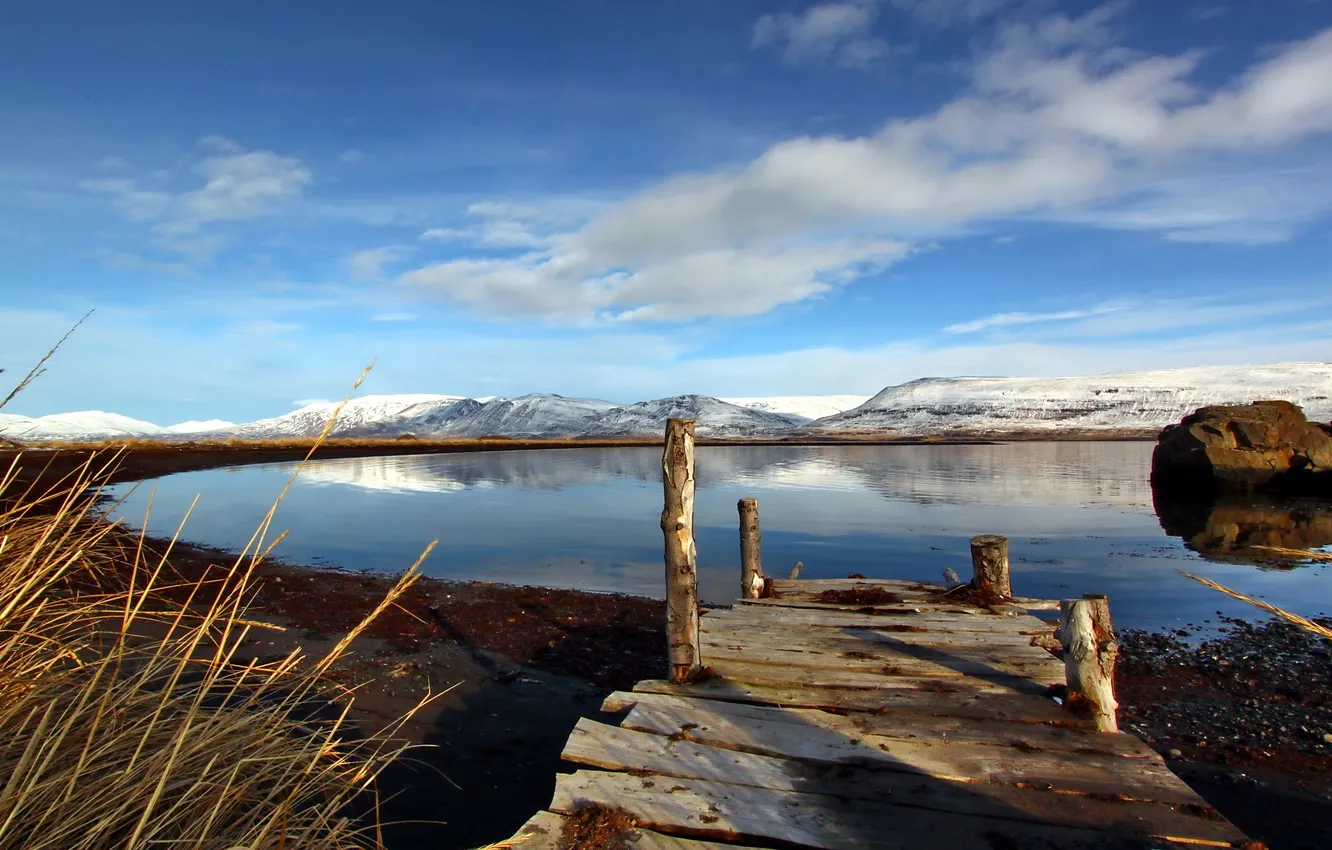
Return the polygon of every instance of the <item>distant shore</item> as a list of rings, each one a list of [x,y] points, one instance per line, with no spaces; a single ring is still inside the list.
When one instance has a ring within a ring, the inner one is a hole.
[[[0,447],[0,468],[6,469],[17,460],[20,480],[56,481],[94,456],[116,460],[117,469],[110,478],[111,483],[144,480],[181,472],[266,463],[295,462],[304,459],[316,442],[313,438],[300,439],[207,441],[126,439],[95,442],[44,442]],[[663,445],[661,439],[645,437],[603,438],[554,438],[534,439],[484,437],[441,440],[406,438],[332,438],[324,441],[312,455],[317,459],[478,452],[559,449],[648,447]],[[1155,439],[1155,432],[1131,431],[1095,431],[1059,432],[1025,431],[905,436],[874,434],[805,435],[791,434],[775,437],[730,437],[697,439],[698,446],[821,446],[910,445],[992,445],[1007,442],[1102,441],[1139,441]]]

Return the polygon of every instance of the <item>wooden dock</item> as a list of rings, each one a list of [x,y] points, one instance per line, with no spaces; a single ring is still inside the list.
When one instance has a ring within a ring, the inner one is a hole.
[[[745,561],[744,597],[728,609],[702,610],[695,635],[670,635],[675,662],[690,639],[695,665],[689,672],[673,664],[670,679],[640,681],[631,692],[611,693],[603,709],[627,713],[617,726],[580,719],[562,754],[576,772],[559,775],[549,808],[534,817],[505,845],[539,850],[570,847],[566,830],[586,821],[590,812],[613,810],[627,815],[619,833],[575,845],[684,850],[730,847],[992,850],[1189,847],[1241,847],[1249,840],[1172,773],[1157,754],[1133,735],[1097,729],[1114,726],[1112,696],[1107,720],[1090,711],[1073,712],[1055,696],[1078,676],[1051,651],[1070,646],[1070,632],[1030,612],[1061,608],[1058,602],[1005,597],[999,604],[915,582],[849,579],[808,581],[762,579],[753,558]],[[996,575],[996,559],[976,556],[976,582]],[[741,502],[741,530],[753,525],[748,551],[757,552],[757,521]],[[670,536],[670,449],[667,443],[667,509],[662,528]],[[1007,548],[1002,549],[1002,589],[1007,591]],[[672,552],[668,539],[668,597]]]

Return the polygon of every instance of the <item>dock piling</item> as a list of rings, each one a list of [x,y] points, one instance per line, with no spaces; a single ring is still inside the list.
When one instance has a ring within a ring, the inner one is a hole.
[[[971,537],[970,545],[974,576],[973,585],[979,592],[990,592],[1001,597],[1007,598],[1012,596],[1011,580],[1007,538],[999,535],[985,534]]]
[[[762,596],[764,577],[761,556],[761,536],[757,500],[753,498],[741,498],[738,503],[741,563],[742,567],[741,598],[756,599]]]
[[[1098,730],[1104,732],[1118,732],[1117,712],[1118,704],[1114,691],[1114,673],[1118,652],[1111,621],[1107,596],[1100,594],[1084,594],[1082,599],[1061,600],[1061,624],[1056,634],[1064,648],[1065,675],[1070,700],[1085,699]]]
[[[677,684],[692,681],[701,669],[697,577],[697,553],[694,535],[695,463],[694,439],[695,420],[669,419],[666,426],[663,459],[664,509],[661,518],[665,546],[664,550],[667,606],[666,629],[670,681]]]

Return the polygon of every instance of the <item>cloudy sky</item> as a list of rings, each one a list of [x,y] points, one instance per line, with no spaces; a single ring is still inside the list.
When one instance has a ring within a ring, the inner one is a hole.
[[[545,391],[631,401],[685,392],[725,395],[862,393],[928,375],[1058,375],[1170,366],[1332,359],[1332,0],[1185,0],[1090,3],[1047,0],[852,0],[820,4],[759,0],[407,2],[3,0],[0,20],[0,367],[22,374],[84,311],[97,310],[8,412],[34,414],[101,408],[157,422],[278,415],[304,399],[341,397],[367,361],[379,360],[363,391],[509,395]]]

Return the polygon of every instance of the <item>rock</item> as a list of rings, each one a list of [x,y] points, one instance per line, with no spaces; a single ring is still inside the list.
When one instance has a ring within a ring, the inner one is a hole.
[[[1300,406],[1284,401],[1259,401],[1248,405],[1203,407],[1162,431],[1152,458],[1152,483],[1158,487],[1200,487],[1216,491],[1259,490],[1317,495],[1332,494],[1332,426],[1307,420]]]

